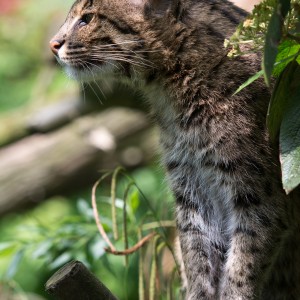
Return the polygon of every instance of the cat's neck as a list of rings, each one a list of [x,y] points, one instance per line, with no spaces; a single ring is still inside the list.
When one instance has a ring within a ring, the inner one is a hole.
[[[146,82],[157,77],[161,77],[166,78],[173,74],[178,77],[173,77],[173,81],[180,80],[177,75],[180,73],[186,76],[191,76],[200,78],[206,76],[228,54],[228,49],[224,49],[224,40],[232,35],[238,25],[246,15],[246,13],[227,1],[210,0],[210,1],[194,0],[186,2],[189,6],[183,9],[179,19],[171,14],[158,18],[151,17],[143,23],[143,32],[146,33],[144,38],[146,51],[149,51],[149,60],[155,66],[144,78]]]
[[[154,66],[144,71],[131,73],[137,74],[135,84],[139,81],[157,115],[164,110],[164,120],[170,115],[186,114],[181,119],[189,119],[189,110],[194,111],[193,105],[212,108],[220,99],[233,94],[245,76],[253,71],[243,63],[237,65],[233,62],[229,62],[227,55],[228,50],[224,48],[224,40],[230,36],[245,15],[243,11],[227,1],[209,0],[211,1],[193,0],[185,2],[189,5],[187,14],[183,13],[186,9],[182,8],[181,20],[172,15],[168,15],[164,17],[152,18],[147,19],[141,24],[144,35],[145,48],[148,60]],[[252,74],[256,72],[255,67]],[[133,78],[129,78],[131,82]]]

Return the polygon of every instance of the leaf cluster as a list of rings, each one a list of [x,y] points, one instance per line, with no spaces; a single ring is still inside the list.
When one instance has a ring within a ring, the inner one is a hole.
[[[156,299],[158,294],[164,299],[172,299],[174,294],[180,294],[180,285],[176,262],[173,262],[174,267],[166,278],[166,271],[162,267],[162,260],[166,253],[173,255],[172,237],[175,225],[173,221],[168,220],[171,216],[170,211],[164,207],[162,201],[153,201],[152,197],[148,198],[141,190],[134,179],[120,167],[114,171],[104,174],[99,181],[101,192],[99,197],[95,188],[91,198],[95,197],[98,219],[110,243],[103,238],[103,234],[99,231],[95,223],[95,207],[88,201],[81,199],[77,200],[76,207],[76,212],[71,215],[61,218],[50,224],[37,220],[29,225],[23,225],[18,228],[20,239],[6,240],[0,243],[0,258],[10,257],[10,263],[2,279],[9,284],[20,270],[22,261],[29,258],[33,263],[38,262],[47,270],[52,272],[75,258],[81,261],[97,275],[100,263],[109,275],[103,276],[103,270],[101,277],[104,281],[109,283],[112,290],[123,298],[127,297],[123,294],[131,295],[130,290],[137,287],[139,281],[139,299]],[[110,177],[110,194],[105,197],[105,185]],[[142,172],[149,186],[151,180],[150,175]],[[150,237],[147,241],[136,247],[145,237]],[[114,283],[107,281],[106,277],[113,278]],[[171,197],[169,191],[164,197]],[[113,245],[113,252],[110,245]]]
[[[278,0],[263,0],[260,4],[256,5],[250,15],[238,26],[236,31],[230,38],[225,40],[225,47],[230,48],[229,55],[230,57],[234,57],[250,53],[262,51],[265,46],[265,39],[274,10],[278,4]],[[283,23],[281,37],[283,40],[290,39],[292,34],[296,40],[298,40],[300,27],[299,19],[300,13],[300,4],[298,0],[292,0],[290,3],[290,8]]]
[[[272,142],[279,143],[283,187],[287,193],[293,191],[300,183],[300,116],[299,114],[300,108],[300,5],[299,0],[266,0],[256,6],[249,18],[240,25],[235,33],[230,40],[225,41],[225,46],[232,48],[229,52],[229,56],[245,55],[252,52],[263,51],[263,55],[262,70],[256,73],[250,78],[238,89],[236,93],[250,84],[262,76],[264,76],[266,84],[271,87],[271,76],[277,78],[270,102],[267,118],[267,124]]]

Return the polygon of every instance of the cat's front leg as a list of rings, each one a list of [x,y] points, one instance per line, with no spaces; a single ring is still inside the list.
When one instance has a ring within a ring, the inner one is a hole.
[[[234,212],[231,219],[232,235],[223,274],[219,292],[221,300],[244,300],[261,299],[261,294],[266,275],[269,270],[278,250],[280,238],[282,234],[276,223],[280,216],[280,210],[277,203],[271,203],[270,199],[266,199],[264,204],[258,199],[254,199],[252,195],[246,195],[245,198],[239,198],[235,203]]]
[[[187,291],[186,300],[217,300],[217,290],[222,261],[224,260],[224,249],[220,246],[219,238],[215,233],[215,228],[214,228],[206,223],[198,210],[190,206],[188,206],[186,202],[183,205],[177,204],[177,220],[180,242],[188,284]]]

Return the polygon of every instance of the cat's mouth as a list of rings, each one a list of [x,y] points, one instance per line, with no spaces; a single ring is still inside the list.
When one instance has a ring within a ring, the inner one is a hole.
[[[99,68],[100,67],[104,65],[104,61],[86,60],[73,58],[61,57],[58,56],[56,57],[59,63],[64,67],[68,66],[78,70],[78,71],[82,71],[89,70],[95,67]]]
[[[114,74],[118,67],[115,62],[108,58],[102,57],[98,57],[94,58],[92,54],[88,53],[86,49],[77,50],[66,48],[65,43],[60,42],[56,40],[50,42],[51,49],[55,56],[58,62],[63,68],[69,77],[76,80],[85,82],[92,81],[101,77],[105,74],[105,75]]]
[[[93,81],[97,78],[103,75],[103,73],[107,73],[108,66],[107,65],[104,61],[84,60],[78,60],[69,58],[61,57],[57,57],[58,61],[65,71],[70,78],[80,81],[86,81],[84,82]]]

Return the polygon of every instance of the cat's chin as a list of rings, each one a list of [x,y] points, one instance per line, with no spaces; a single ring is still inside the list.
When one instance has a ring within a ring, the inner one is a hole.
[[[68,77],[77,81],[81,81],[88,82],[93,80],[93,78],[91,72],[86,72],[88,71],[80,69],[70,66],[64,66],[64,69]]]
[[[91,82],[101,78],[102,77],[109,75],[109,73],[113,73],[112,72],[111,68],[107,67],[98,67],[96,68],[92,67],[87,69],[77,68],[73,66],[68,65],[64,65],[64,69],[69,78],[71,78],[77,81],[84,82]]]

